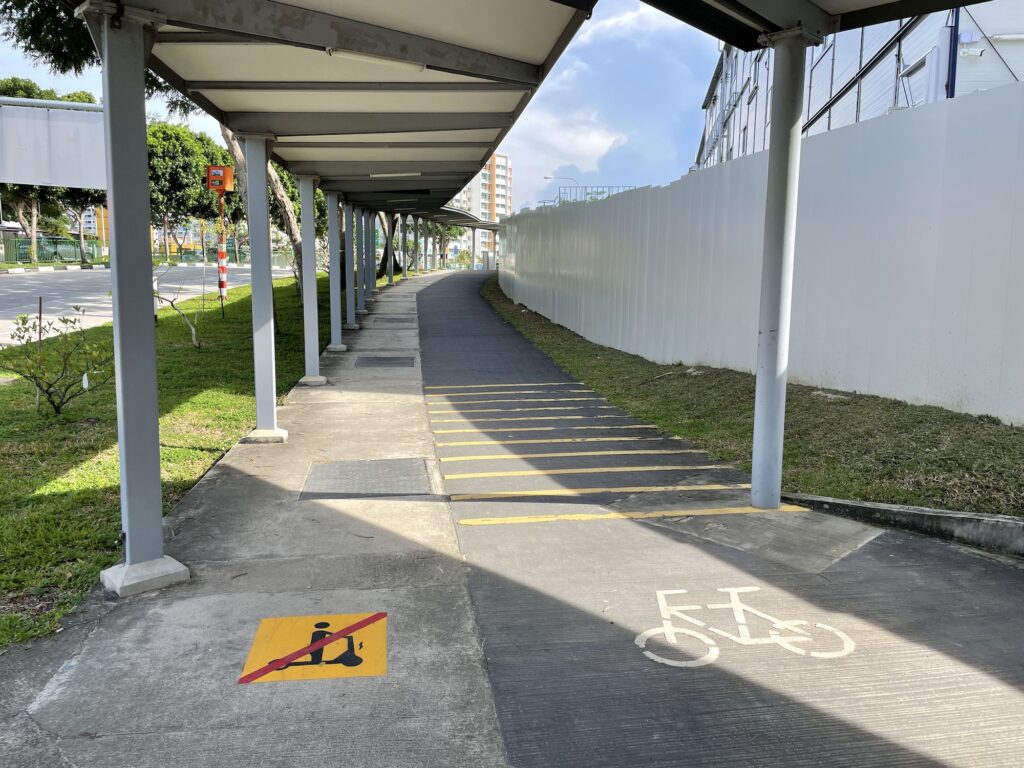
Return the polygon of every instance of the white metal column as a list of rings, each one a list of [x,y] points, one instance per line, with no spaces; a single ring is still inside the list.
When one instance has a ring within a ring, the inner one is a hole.
[[[103,65],[103,89],[110,232],[111,276],[122,525],[125,544],[125,563],[104,570],[101,575],[104,586],[124,596],[190,579],[188,568],[163,553],[162,508],[155,333],[154,329],[149,197],[144,73],[153,33],[144,26],[158,19],[126,12],[115,29],[111,16],[94,11],[87,5],[82,8],[99,47]]]
[[[386,238],[384,257],[386,261],[387,286],[392,286],[394,283],[394,275],[393,271],[395,254],[394,249],[395,221],[393,213],[387,213],[387,225],[385,234]]]
[[[360,208],[354,208],[354,261],[357,268],[353,278],[358,293],[356,314],[361,316],[366,314],[365,275],[365,212]]]
[[[371,216],[370,241],[369,256],[371,269],[368,275],[370,282],[370,288],[368,295],[373,296],[381,292],[377,286],[377,272],[376,247],[375,249],[377,228],[379,223],[379,216],[377,211],[372,211]],[[382,251],[382,262],[387,247],[385,242]],[[386,237],[386,231],[382,231],[382,235]]]
[[[471,265],[473,270],[476,271],[477,255],[477,230],[474,226],[471,230]]]
[[[407,218],[404,214],[399,217],[399,248],[401,269],[403,277],[408,277],[408,254],[407,231]]]
[[[347,349],[343,342],[343,322],[341,302],[341,283],[342,269],[341,246],[341,222],[338,193],[334,192],[327,192],[326,199],[328,214],[329,300],[330,312],[330,343],[326,350],[334,352],[343,352]]]
[[[242,441],[247,442],[285,442],[287,431],[278,427],[276,416],[276,367],[273,295],[267,166],[271,139],[265,135],[242,135],[246,166],[247,215],[250,244],[251,303],[254,353],[254,377],[256,408],[256,428]]]
[[[352,206],[346,202],[343,208],[345,226],[344,227],[345,251],[344,259],[345,269],[346,321],[345,330],[358,330],[359,326],[356,322],[356,295],[355,248],[358,242],[356,231],[356,220]]]
[[[421,224],[421,219],[418,217],[413,220],[414,234],[414,257],[417,268],[417,273],[420,274],[424,271],[424,257],[421,248],[420,238]]]
[[[752,505],[760,509],[776,509],[780,502],[790,323],[800,161],[802,102],[807,38],[801,29],[793,29],[774,35],[765,41],[774,47],[772,110],[772,123],[770,132],[757,362],[752,468]]]
[[[319,386],[325,384],[326,380],[319,372],[319,339],[316,268],[315,195],[318,179],[312,176],[299,176],[300,208],[302,239],[301,259],[302,267],[302,292],[305,374],[298,383],[309,386]]]
[[[366,297],[366,304],[368,310],[372,307],[374,291],[374,285],[376,281],[375,269],[376,263],[375,252],[376,230],[376,217],[373,211],[365,210],[364,215],[365,222],[364,233],[365,242],[364,253],[364,267],[363,284]]]

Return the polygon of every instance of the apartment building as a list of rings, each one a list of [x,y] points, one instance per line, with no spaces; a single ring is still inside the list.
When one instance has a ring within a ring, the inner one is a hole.
[[[509,156],[505,154],[495,153],[489,159],[487,163],[468,185],[454,197],[449,205],[470,212],[484,220],[496,222],[513,213],[512,187],[512,167]],[[498,235],[481,229],[477,232],[476,253],[478,259],[494,255],[499,248]],[[468,230],[464,235],[452,244],[454,252],[471,249],[471,234]]]

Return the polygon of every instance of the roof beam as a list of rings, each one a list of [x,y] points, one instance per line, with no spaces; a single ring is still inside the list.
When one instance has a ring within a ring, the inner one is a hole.
[[[473,82],[374,82],[352,81],[338,82],[316,81],[213,81],[188,81],[183,84],[190,91],[216,91],[229,90],[254,91],[354,92],[498,92],[531,90],[529,86],[516,83],[479,81]]]
[[[395,160],[381,161],[312,161],[300,160],[288,162],[288,167],[291,172],[298,175],[316,175],[322,178],[334,178],[342,175],[353,177],[367,176],[371,174],[388,174],[395,173],[438,174],[442,173],[474,175],[481,167],[481,161],[434,160],[430,161],[419,160],[399,161]]]
[[[237,35],[252,39],[327,51],[343,51],[416,64],[432,69],[474,77],[535,86],[541,79],[540,66],[434,39],[269,0],[234,0],[230,3],[212,3],[207,0],[129,0],[128,4],[164,15],[170,25],[205,31]]]
[[[431,189],[455,189],[456,192],[460,191],[467,181],[467,175],[463,174],[458,176],[440,177],[428,177],[377,179],[370,179],[365,177],[358,179],[340,179],[336,177],[321,179],[320,188],[326,191],[336,191],[353,193],[362,192],[386,192],[392,194],[420,194]]]
[[[297,141],[282,141],[274,143],[275,149],[302,149],[306,148],[327,149],[360,149],[367,148],[371,149],[420,148],[428,149],[447,148],[459,148],[468,149],[477,148],[484,149],[490,147],[490,142],[486,141],[449,141],[430,142],[426,141],[397,141],[393,142],[385,141],[369,141],[365,142],[351,141],[313,141],[309,142]]]
[[[263,112],[235,112],[224,114],[226,123],[233,131],[269,133],[280,136],[375,134],[474,129],[502,129],[510,127],[513,121],[512,114],[507,112],[493,113],[401,113]]]

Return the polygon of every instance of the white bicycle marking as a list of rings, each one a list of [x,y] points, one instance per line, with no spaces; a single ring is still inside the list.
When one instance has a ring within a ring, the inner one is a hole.
[[[634,642],[645,656],[656,662],[674,667],[686,668],[703,666],[714,663],[719,658],[720,648],[713,635],[725,638],[743,646],[762,645],[776,645],[797,655],[826,659],[838,658],[852,653],[855,648],[853,640],[841,630],[826,624],[797,619],[782,620],[757,609],[744,602],[740,595],[760,591],[760,587],[735,587],[716,590],[729,594],[729,602],[700,605],[670,605],[669,598],[676,595],[688,594],[688,590],[659,590],[656,594],[663,625],[638,634]],[[647,649],[647,642],[660,634],[672,645],[679,645],[678,636],[683,635],[693,638],[706,647],[704,655],[691,659],[675,659],[667,658]],[[736,626],[735,633],[713,626],[689,613],[705,610],[730,610]],[[766,636],[752,636],[747,616],[757,617],[770,625]],[[701,632],[674,624],[672,619],[680,619],[705,631]],[[818,642],[824,645],[824,650],[812,650],[805,646]],[[842,645],[835,648],[837,639]],[[822,630],[812,634],[812,629]]]

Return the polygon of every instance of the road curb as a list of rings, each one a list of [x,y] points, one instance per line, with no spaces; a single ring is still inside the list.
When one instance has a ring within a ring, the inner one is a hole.
[[[783,500],[807,506],[818,511],[879,525],[907,530],[972,546],[1005,555],[1024,557],[1024,517],[940,510],[910,506],[851,501],[805,494],[782,494]]]
[[[0,270],[0,275],[8,274],[45,273],[61,271],[70,271],[100,269],[109,269],[109,266],[105,264],[72,264],[62,265],[45,265],[33,267],[20,267],[3,270]]]

